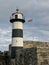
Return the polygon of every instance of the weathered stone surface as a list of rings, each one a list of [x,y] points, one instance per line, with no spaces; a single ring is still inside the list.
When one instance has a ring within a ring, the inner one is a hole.
[[[49,65],[49,48],[47,47],[43,48],[45,47],[41,48],[37,48],[37,53],[38,57],[37,55],[38,61],[38,65]]]
[[[37,48],[27,48],[23,49],[20,49],[16,51],[16,65],[37,65]]]
[[[23,55],[24,51],[23,49],[19,49],[17,50],[16,51],[16,58],[15,62],[16,60],[16,65],[24,65],[24,53]]]
[[[37,65],[37,48],[26,48],[24,51],[24,65]]]
[[[17,49],[16,52],[16,61],[15,59],[16,65],[37,65],[37,48],[35,47],[33,48],[29,48]]]
[[[28,48],[35,47],[49,47],[49,42],[45,42],[35,41],[24,41],[24,48]]]
[[[36,47],[37,49],[37,57],[38,61],[37,59],[37,65],[49,65],[49,42],[45,42],[33,41],[24,41],[24,48],[31,48]]]

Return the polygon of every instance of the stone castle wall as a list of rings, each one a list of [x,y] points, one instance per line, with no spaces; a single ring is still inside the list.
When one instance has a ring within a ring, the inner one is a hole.
[[[49,43],[48,42],[44,42],[32,41],[24,41],[24,48],[37,48],[37,64],[35,65],[49,65]],[[33,65],[32,63],[31,65]],[[34,52],[33,51],[33,53],[34,53]]]
[[[24,48],[23,49],[16,50],[16,58],[15,61],[16,61],[16,65],[49,65],[49,42],[38,42],[38,41],[24,41]],[[5,59],[3,59],[3,58],[1,59],[1,57],[0,57],[0,65],[3,65],[2,63],[3,63],[3,61],[6,61],[6,62],[4,62],[5,65],[13,65],[13,64],[11,64],[11,57],[10,56],[8,56],[8,53],[9,53],[9,55],[11,55],[11,45],[9,46],[9,51],[5,53],[4,57]],[[0,53],[1,55],[0,56],[2,56],[2,54]],[[7,57],[9,58],[7,59]],[[3,53],[4,54],[4,52]],[[7,53],[7,54],[6,54]],[[7,63],[7,64],[6,63]],[[9,63],[9,64],[8,64]]]

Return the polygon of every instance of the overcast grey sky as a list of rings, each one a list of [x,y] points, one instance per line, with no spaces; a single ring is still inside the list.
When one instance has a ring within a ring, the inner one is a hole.
[[[19,8],[22,13],[23,11],[23,13],[25,17],[26,22],[24,24],[24,40],[30,40],[39,41],[43,41],[47,42],[45,41],[49,42],[49,0],[0,0],[0,50],[3,50],[4,47],[4,51],[6,49],[8,49],[8,45],[11,43],[11,39],[12,31],[11,33],[12,29],[12,24],[9,22],[11,14],[14,12],[15,12],[16,8]],[[32,19],[32,22],[28,22],[28,19]]]

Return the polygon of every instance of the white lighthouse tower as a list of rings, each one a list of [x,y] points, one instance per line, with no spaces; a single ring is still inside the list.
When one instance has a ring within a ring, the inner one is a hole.
[[[17,8],[15,13],[12,13],[12,15],[10,19],[10,21],[12,24],[12,39],[11,52],[11,57],[14,59],[16,55],[16,50],[19,49],[23,48],[23,24],[25,21],[23,14],[23,13],[20,12],[19,9],[18,10]]]

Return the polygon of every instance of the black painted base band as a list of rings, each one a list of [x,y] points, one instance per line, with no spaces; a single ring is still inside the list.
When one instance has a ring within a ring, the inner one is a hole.
[[[12,23],[17,21],[18,22],[19,21],[23,23],[26,21],[23,19],[11,19],[10,22]]]
[[[23,39],[23,30],[21,29],[13,29],[12,32],[12,37],[22,37]]]
[[[11,58],[16,58],[16,56],[17,50],[20,50],[24,48],[22,47],[11,47]]]

